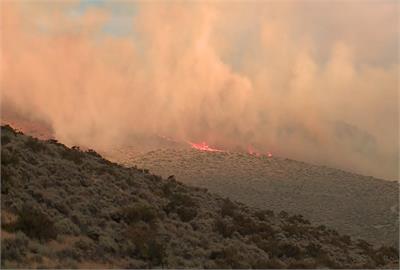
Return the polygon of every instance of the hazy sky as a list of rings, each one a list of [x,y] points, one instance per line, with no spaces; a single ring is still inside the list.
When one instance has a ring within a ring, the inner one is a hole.
[[[227,149],[246,149],[250,144],[261,151],[271,151],[277,155],[318,163],[390,179],[398,179],[398,147],[399,1],[221,1],[175,2],[155,1],[140,2],[124,1],[1,1],[1,75],[2,105],[34,120],[45,122],[52,127],[57,138],[68,144],[80,144],[99,149],[131,143],[132,134],[161,134],[181,140],[202,141]]]

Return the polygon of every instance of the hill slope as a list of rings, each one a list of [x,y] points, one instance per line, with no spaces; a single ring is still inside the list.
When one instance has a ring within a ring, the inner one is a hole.
[[[3,268],[32,267],[133,268],[155,267],[248,268],[307,268],[312,267],[351,268],[396,267],[398,263],[397,249],[385,247],[375,249],[365,241],[355,241],[323,226],[315,227],[300,216],[289,216],[285,211],[275,215],[272,211],[262,211],[210,194],[203,189],[185,186],[173,179],[163,179],[144,170],[125,167],[109,162],[93,151],[83,152],[76,148],[70,149],[54,141],[40,141],[16,132],[9,127],[2,127],[1,141],[2,215],[2,258],[1,263]]]
[[[398,246],[399,229],[399,183],[377,179],[326,167],[313,165],[292,160],[275,157],[270,158],[263,156],[259,157],[242,153],[203,152],[192,149],[183,150],[167,149],[161,149],[136,156],[120,160],[128,165],[135,165],[149,169],[153,172],[162,176],[175,175],[177,179],[183,183],[206,188],[210,191],[247,204],[251,206],[278,211],[284,210],[294,214],[301,214],[315,223],[328,225],[342,233],[348,234],[354,237],[366,239],[374,243]]]

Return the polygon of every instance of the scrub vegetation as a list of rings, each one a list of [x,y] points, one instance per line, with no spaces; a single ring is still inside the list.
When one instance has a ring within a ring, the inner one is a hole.
[[[398,266],[398,251],[392,247],[375,247],[367,242],[342,235],[324,226],[315,226],[301,216],[253,208],[210,193],[204,189],[184,185],[172,177],[165,179],[135,167],[126,167],[107,161],[93,150],[83,151],[77,147],[69,148],[55,141],[43,141],[31,138],[7,126],[1,128],[2,224],[1,244],[2,251],[1,268],[178,268],[381,268]]]

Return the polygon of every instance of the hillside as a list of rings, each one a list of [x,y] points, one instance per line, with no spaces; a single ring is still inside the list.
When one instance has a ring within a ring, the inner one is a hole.
[[[2,255],[1,262],[2,268],[145,268],[149,267],[248,268],[398,268],[398,251],[390,247],[374,247],[362,240],[356,240],[323,226],[315,226],[301,216],[250,207],[210,193],[203,188],[186,186],[173,178],[164,179],[145,170],[134,167],[124,167],[106,160],[92,150],[83,152],[77,148],[69,148],[53,140],[41,141],[22,134],[7,126],[1,129],[1,157]]]
[[[251,206],[278,211],[284,210],[292,214],[301,214],[314,223],[328,225],[342,233],[351,235],[356,238],[362,238],[377,244],[384,244],[398,246],[399,229],[399,183],[360,175],[322,166],[313,165],[293,160],[277,157],[256,156],[243,153],[209,152],[197,151],[193,149],[162,149],[126,158],[121,157],[120,161],[128,165],[135,165],[149,169],[153,172],[162,176],[174,175],[183,183],[206,188],[210,191],[242,202]]]

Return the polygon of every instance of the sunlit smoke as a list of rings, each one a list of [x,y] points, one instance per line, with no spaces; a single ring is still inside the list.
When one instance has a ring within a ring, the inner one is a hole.
[[[132,144],[135,138],[160,134],[178,142],[208,142],[203,148],[246,151],[249,144],[261,155],[269,155],[268,150],[276,155],[337,167],[390,179],[398,179],[398,35],[399,3],[394,1],[333,2],[317,1],[280,2],[276,1],[196,3],[115,2],[111,1],[84,9],[74,1],[39,2],[19,1],[1,1],[1,38],[0,77],[2,110],[7,108],[31,120],[41,122],[51,127],[57,139],[69,145],[81,145],[102,150]],[[123,15],[130,10],[131,15]]]

